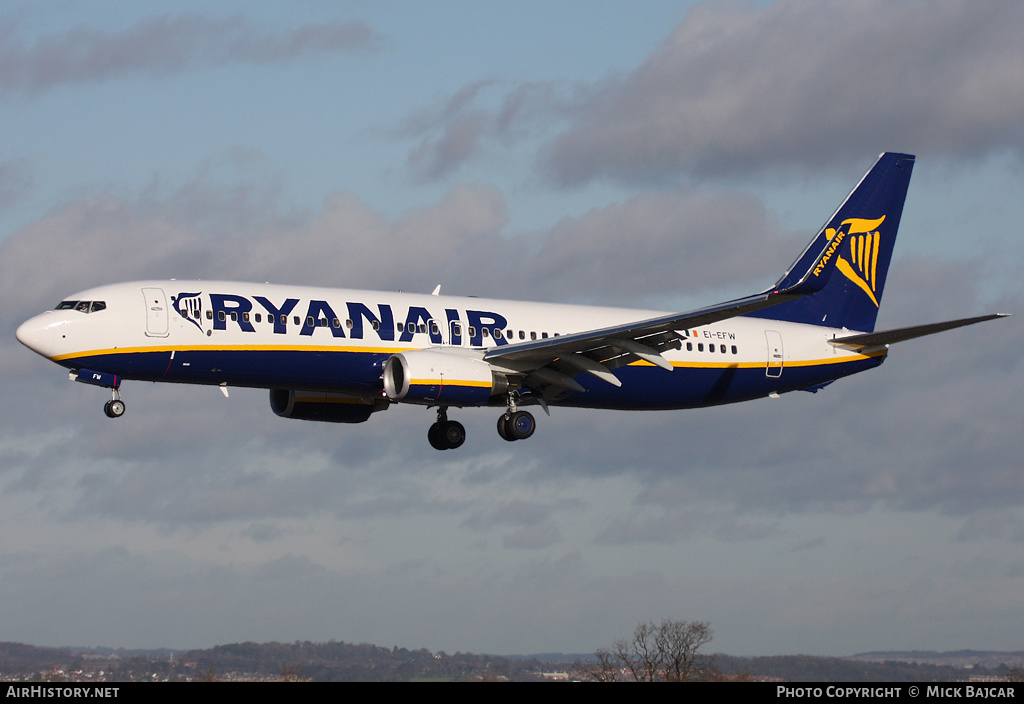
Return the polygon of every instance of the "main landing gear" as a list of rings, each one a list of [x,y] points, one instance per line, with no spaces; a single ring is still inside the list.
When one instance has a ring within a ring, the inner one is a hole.
[[[447,420],[447,407],[442,406],[438,409],[437,420],[428,431],[428,441],[433,448],[440,450],[456,449],[464,443],[466,438],[466,432],[464,427],[460,422]]]
[[[508,412],[499,417],[497,423],[497,430],[499,435],[507,441],[514,441],[528,438],[535,432],[536,424],[534,417],[528,411],[517,411],[515,412]]]
[[[523,440],[532,436],[536,428],[536,422],[532,414],[526,411],[517,410],[514,395],[509,394],[508,411],[499,417],[497,423],[498,434],[507,441]],[[447,415],[447,406],[440,406],[437,411],[437,421],[431,425],[428,431],[428,440],[431,446],[438,450],[456,449],[464,443],[466,438],[466,432],[464,427],[460,422],[448,420]]]
[[[104,413],[110,418],[119,418],[125,413],[125,404],[120,398],[118,389],[114,388],[112,390],[112,399],[104,404]]]
[[[510,392],[508,398],[508,411],[497,419],[497,433],[508,442],[529,438],[535,432],[536,424],[534,417],[529,412],[517,410],[516,401],[517,394]]]

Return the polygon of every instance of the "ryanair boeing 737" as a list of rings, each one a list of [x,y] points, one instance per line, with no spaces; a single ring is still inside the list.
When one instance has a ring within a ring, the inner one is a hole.
[[[270,389],[270,407],[278,415],[292,419],[358,423],[398,402],[437,408],[427,439],[438,450],[458,448],[465,440],[464,426],[448,417],[448,409],[485,405],[505,408],[496,425],[499,435],[510,442],[531,437],[536,419],[522,406],[564,406],[626,410],[683,409],[738,402],[799,390],[816,391],[839,378],[879,366],[894,343],[1002,316],[997,314],[878,332],[874,330],[915,156],[885,152],[773,288],[755,295],[684,313],[549,304],[441,296],[438,288],[430,295],[209,281],[146,281],[103,286],[76,293],[18,327],[17,338],[30,349],[69,369],[73,380],[112,389],[104,410],[113,419],[126,411],[119,392],[122,380],[142,380]]]

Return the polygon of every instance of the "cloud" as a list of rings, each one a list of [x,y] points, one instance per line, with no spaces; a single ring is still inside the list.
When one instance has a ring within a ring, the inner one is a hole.
[[[541,138],[536,160],[543,175],[558,187],[577,187],[599,179],[632,186],[673,183],[682,178],[743,175],[768,169],[796,169],[813,172],[820,167],[890,150],[976,159],[1007,149],[1024,155],[1024,47],[1019,40],[1024,28],[1024,7],[1012,2],[954,0],[920,2],[782,0],[760,6],[745,2],[709,3],[693,7],[660,48],[635,69],[611,73],[601,81],[505,84],[480,80],[460,90],[441,108],[417,114],[402,134],[423,136],[408,160],[421,179],[440,179],[489,149]]]
[[[822,3],[803,0],[785,0],[756,8],[742,2],[696,6],[662,46],[633,73],[609,79],[583,103],[571,125],[551,143],[545,162],[552,178],[567,186],[603,177],[631,183],[657,182],[686,173],[714,174],[739,173],[782,165],[808,167],[888,150],[974,156],[1024,145],[1024,50],[1018,38],[1024,29],[1024,7],[1002,2],[887,3],[879,0]]]
[[[274,186],[257,181],[223,187],[202,171],[176,189],[149,189],[133,200],[102,194],[73,201],[30,223],[0,243],[0,271],[8,305],[0,315],[0,325],[10,327],[42,304],[52,305],[70,292],[117,280],[154,278],[264,280],[354,287],[429,291],[448,275],[458,254],[478,241],[491,238],[506,223],[505,201],[496,189],[484,186],[456,186],[433,205],[409,212],[390,222],[347,192],[331,194],[317,215],[282,211]]]
[[[896,346],[882,369],[837,383],[822,392],[699,411],[630,414],[556,409],[529,442],[495,446],[494,414],[460,412],[471,439],[458,453],[422,453],[430,412],[397,407],[355,428],[272,418],[264,391],[234,390],[228,400],[212,389],[134,384],[128,390],[129,415],[114,423],[102,416],[96,390],[66,381],[6,335],[0,344],[10,397],[46,396],[46,404],[29,404],[8,417],[0,445],[9,489],[26,495],[68,485],[75,498],[51,509],[65,521],[99,515],[172,527],[355,516],[449,515],[484,538],[501,532],[504,546],[544,550],[569,539],[567,518],[584,510],[575,502],[512,496],[478,506],[467,495],[519,476],[526,486],[547,486],[549,481],[600,481],[623,476],[632,480],[635,506],[610,513],[593,532],[599,545],[665,543],[701,535],[741,541],[770,529],[780,512],[863,511],[879,504],[906,511],[938,510],[953,515],[1024,505],[1016,458],[1022,454],[1014,390],[1024,383],[1024,368],[1015,354],[1016,318]],[[272,185],[253,181],[224,188],[202,170],[178,188],[151,187],[134,199],[96,196],[74,201],[23,227],[0,245],[1,327],[11,333],[20,321],[79,289],[117,279],[195,277],[425,291],[444,281],[446,292],[514,296],[523,291],[547,300],[640,301],[673,291],[744,285],[780,272],[809,235],[785,231],[757,197],[731,191],[680,187],[634,196],[528,235],[505,234],[506,206],[500,190],[484,186],[456,186],[425,207],[388,219],[349,193],[334,193],[315,214],[287,212]],[[894,262],[881,325],[897,327],[981,312],[982,265],[911,252]],[[61,432],[27,447],[20,439],[48,425],[52,416],[75,419]],[[1005,293],[999,309],[1020,310],[1024,297],[1018,285]],[[435,491],[435,471],[453,472],[458,491]],[[735,513],[761,513],[760,519],[736,520]],[[263,526],[254,536],[285,535]],[[693,513],[703,503],[715,509]]]
[[[19,200],[29,189],[31,182],[30,169],[24,159],[9,161],[0,161],[0,209],[8,206]]]
[[[307,24],[291,29],[269,29],[258,26],[241,16],[217,19],[194,13],[143,19],[125,30],[107,31],[78,27],[62,34],[45,36],[30,44],[20,40],[11,26],[0,32],[0,93],[22,92],[35,93],[63,85],[86,82],[100,82],[131,75],[162,76],[197,69],[237,63],[260,64],[291,61],[313,56],[370,49],[381,39],[371,28],[361,22]]]

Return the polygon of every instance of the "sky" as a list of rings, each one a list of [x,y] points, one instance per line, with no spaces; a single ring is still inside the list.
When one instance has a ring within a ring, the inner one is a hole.
[[[53,2],[6,2],[0,15],[0,410],[0,640],[46,645],[195,648],[242,641],[334,640],[497,654],[594,651],[651,619],[707,620],[716,634],[710,649],[737,655],[847,655],[870,650],[1024,649],[1024,467],[1022,330],[1024,245],[1017,231],[1024,210],[1024,4],[972,0],[720,2],[313,2]],[[266,391],[125,383],[126,416],[113,422],[102,413],[105,390],[69,382],[64,370],[19,345],[17,324],[88,286],[147,278],[206,278],[445,293],[683,311],[771,286],[882,151],[913,152],[917,160],[878,324],[879,330],[1001,311],[1017,316],[895,346],[883,367],[808,393],[702,410],[628,413],[553,408],[529,441],[506,444],[495,433],[496,409],[452,411],[468,430],[464,447],[440,454],[426,444],[433,411],[399,406],[352,427],[287,420],[271,413]]]

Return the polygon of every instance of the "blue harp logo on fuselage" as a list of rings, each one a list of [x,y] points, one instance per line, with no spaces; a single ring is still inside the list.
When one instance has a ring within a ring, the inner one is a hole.
[[[180,315],[194,324],[202,331],[202,305],[201,292],[195,293],[179,293],[176,297],[172,297],[173,306],[175,310]]]

